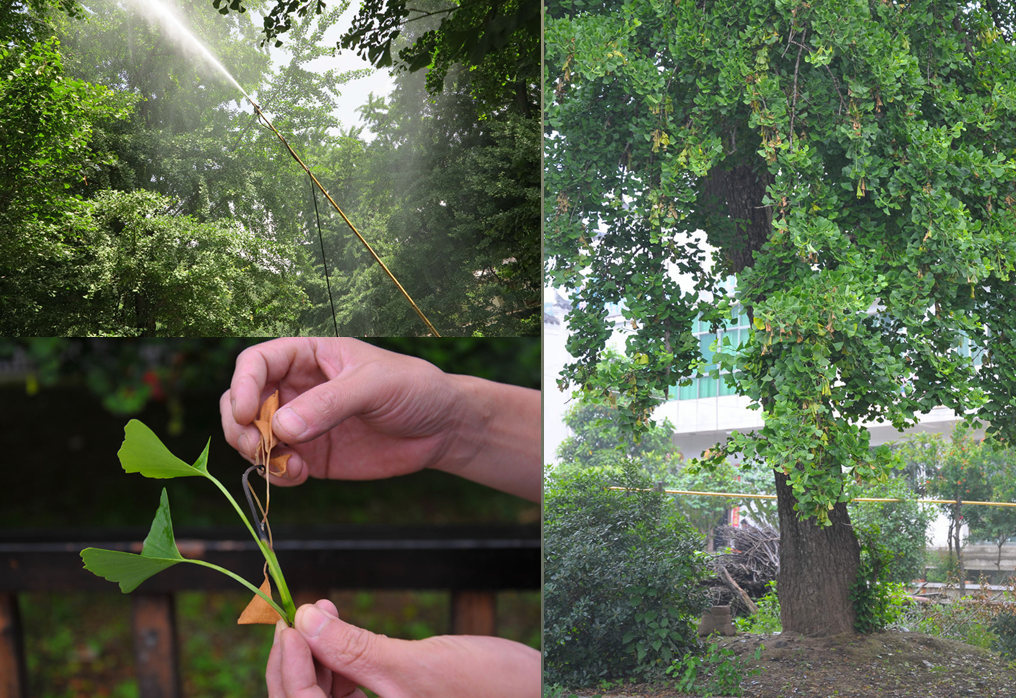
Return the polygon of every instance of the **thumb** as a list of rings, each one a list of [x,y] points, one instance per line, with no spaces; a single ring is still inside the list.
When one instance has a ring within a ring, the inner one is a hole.
[[[376,634],[345,622],[318,606],[308,604],[300,607],[295,617],[295,627],[303,636],[316,659],[326,667],[350,680],[354,684],[366,687],[380,695],[398,695],[395,683],[401,650],[407,650],[411,643]]]
[[[365,365],[350,370],[342,376],[334,378],[311,388],[290,400],[275,413],[272,425],[273,431],[282,443],[293,444],[307,442],[324,434],[349,417],[365,413],[377,407],[379,396],[387,396],[393,379],[385,376],[372,365]]]

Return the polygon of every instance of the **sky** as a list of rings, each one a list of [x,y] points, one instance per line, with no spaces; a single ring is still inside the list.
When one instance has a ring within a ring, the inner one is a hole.
[[[367,101],[368,95],[372,93],[377,97],[388,95],[394,87],[394,81],[387,70],[373,70],[369,76],[348,82],[342,87],[339,108],[333,113],[344,128],[363,124],[356,109]],[[335,69],[337,73],[371,67],[368,63],[357,56],[353,50],[339,52],[333,57],[323,58],[312,64],[322,70]],[[328,29],[325,34],[326,44],[335,45],[341,35],[349,28],[359,6],[358,1],[354,0],[340,17],[340,21]],[[372,138],[372,134],[365,130],[362,136],[368,140]]]
[[[379,97],[388,95],[394,87],[393,79],[387,70],[372,70],[368,76],[347,82],[341,89],[341,99],[337,108],[333,113],[337,121],[344,129],[363,124],[357,109],[366,102],[369,93]],[[132,0],[136,5],[152,16],[158,18],[165,30],[176,34],[177,38],[197,52],[207,51],[192,34],[186,12],[181,11],[173,0]],[[332,70],[340,73],[371,67],[368,63],[357,56],[353,50],[346,50],[317,60],[310,65],[321,71]],[[324,44],[334,46],[338,39],[350,26],[359,6],[357,0],[351,0],[338,22],[329,28],[324,35]],[[278,65],[288,60],[284,36],[283,47],[270,49],[274,64]],[[361,135],[366,140],[371,140],[374,135],[365,130]],[[230,72],[230,65],[220,65],[220,69]],[[329,0],[329,6],[335,6],[341,0]],[[270,105],[265,105],[265,113],[271,115]],[[214,11],[208,0],[208,12]],[[210,60],[218,63],[217,57],[212,56]],[[171,10],[168,14],[163,9],[167,7]],[[260,25],[260,18],[255,18],[255,22]],[[181,38],[181,32],[190,35]]]

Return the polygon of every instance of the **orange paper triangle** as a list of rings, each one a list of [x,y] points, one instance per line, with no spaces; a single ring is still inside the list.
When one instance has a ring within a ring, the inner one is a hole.
[[[237,624],[267,624],[274,625],[281,617],[276,610],[269,605],[260,595],[255,595],[251,601],[239,616]],[[267,574],[265,574],[265,578],[259,590],[270,597],[272,594],[270,582]]]

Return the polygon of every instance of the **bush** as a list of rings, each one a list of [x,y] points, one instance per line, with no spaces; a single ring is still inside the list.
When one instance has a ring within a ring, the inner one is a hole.
[[[858,502],[849,505],[850,517],[862,546],[866,545],[866,538],[877,540],[886,550],[893,551],[880,570],[878,581],[908,583],[917,578],[923,578],[926,555],[927,528],[934,518],[934,510],[913,500],[917,496],[901,478],[890,478],[887,482],[867,489],[863,496],[904,499],[908,501],[886,503]]]
[[[660,678],[673,661],[697,645],[694,621],[708,603],[702,584],[708,573],[699,535],[656,491],[626,492],[606,490],[609,485],[621,483],[648,489],[650,482],[634,473],[599,469],[551,479],[545,489],[544,679],[548,684],[589,685],[603,678]]]
[[[860,555],[860,563],[855,581],[851,588],[850,593],[855,613],[854,628],[861,633],[869,633],[881,631],[887,626],[897,621],[902,616],[908,597],[903,583],[887,581],[887,572],[894,558],[894,553],[880,539],[878,526],[873,524],[861,529],[855,522],[855,528],[861,548]]]
[[[755,675],[761,672],[760,668],[747,669],[746,664],[743,660],[735,656],[733,650],[726,648],[719,648],[714,644],[709,644],[702,656],[689,654],[679,660],[675,660],[666,673],[675,680],[675,689],[682,692],[706,697],[717,696],[742,696],[741,684],[746,675]],[[759,645],[754,654],[754,658],[757,662],[764,648],[763,644]]]
[[[1004,657],[1011,660],[1016,660],[1016,609],[1008,608],[997,613],[989,626],[996,637],[991,644],[991,648],[999,652]]]
[[[968,596],[961,600],[943,604],[912,604],[893,625],[894,629],[910,632],[919,632],[953,639],[988,650],[997,637],[992,630],[992,620],[994,613],[990,605],[977,602]]]
[[[757,611],[749,616],[735,618],[733,622],[739,631],[754,634],[770,634],[782,631],[780,615],[780,608],[775,581],[769,581],[766,586],[769,590],[757,603]]]

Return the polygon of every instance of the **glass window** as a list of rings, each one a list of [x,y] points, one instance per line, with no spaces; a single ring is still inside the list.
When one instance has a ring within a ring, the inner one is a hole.
[[[726,382],[722,376],[719,380],[719,395],[724,396],[735,395],[736,393],[733,387],[729,386]]]
[[[684,400],[697,398],[697,379],[692,381],[692,384],[687,386],[680,386],[678,399]]]
[[[714,353],[710,347],[716,339],[715,335],[710,333],[708,334],[704,334],[699,337],[699,346],[701,354],[704,360],[709,363],[712,363],[712,357]]]
[[[717,384],[719,380],[707,377],[696,379],[700,383],[699,388],[699,398],[709,397],[713,397],[717,395]]]

